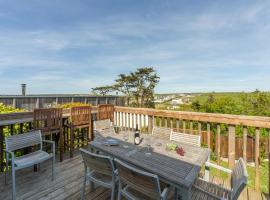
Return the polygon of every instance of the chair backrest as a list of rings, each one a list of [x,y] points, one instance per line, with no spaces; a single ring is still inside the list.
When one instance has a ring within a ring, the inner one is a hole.
[[[248,178],[247,170],[246,165],[243,159],[241,158],[240,158],[235,165],[234,169],[232,170],[231,179],[231,186],[232,190],[231,197],[232,200],[236,200],[239,196],[247,184]]]
[[[172,130],[171,128],[160,127],[154,126],[152,130],[152,135],[161,139],[169,140],[170,138],[170,137]]]
[[[113,126],[111,126],[111,122],[110,119],[104,119],[106,120],[102,120],[94,121],[94,130],[102,130],[109,129]]]
[[[98,109],[97,118],[99,120],[110,119],[113,123],[114,121],[114,105],[108,104],[100,104],[102,105],[98,105]]]
[[[51,108],[51,111],[49,112],[50,114],[50,128],[53,129],[60,129],[62,128],[63,114],[63,109],[61,108]]]
[[[78,125],[92,124],[91,123],[91,106],[80,106],[76,107],[72,107],[71,110],[70,114],[71,124],[75,126]]]
[[[80,149],[81,154],[85,165],[86,166],[91,170],[95,170],[95,171],[100,173],[103,174],[112,176],[114,173],[114,168],[113,159],[108,156],[101,155],[93,153],[90,152],[84,149]]]
[[[36,130],[31,132],[15,135],[9,136],[5,138],[6,150],[9,151],[13,151],[36,145],[40,145],[41,146],[40,148],[42,149],[42,141],[41,132],[40,130]]]
[[[33,125],[34,129],[38,129],[42,131],[42,133],[44,133],[48,132],[53,129],[61,129],[62,127],[62,117],[63,109],[61,108],[47,108],[45,109],[36,109],[34,110],[34,114]]]
[[[122,186],[126,185],[131,188],[138,192],[139,192],[151,198],[152,199],[159,199],[161,194],[159,179],[157,175],[149,173],[133,167],[123,162],[118,159],[114,159],[115,161],[116,167],[118,171],[119,179]]]
[[[201,140],[200,135],[196,135],[188,134],[177,132],[172,132],[170,136],[170,140],[184,143],[191,145],[200,147],[201,145]]]

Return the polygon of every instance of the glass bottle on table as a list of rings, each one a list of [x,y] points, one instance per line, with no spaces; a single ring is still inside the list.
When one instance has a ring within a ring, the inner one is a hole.
[[[135,145],[139,145],[140,143],[140,132],[138,128],[138,124],[136,124],[136,129],[134,135],[134,143]]]

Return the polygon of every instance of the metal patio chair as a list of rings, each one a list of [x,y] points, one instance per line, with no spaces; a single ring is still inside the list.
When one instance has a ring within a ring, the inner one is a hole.
[[[172,141],[174,141],[183,143],[199,147],[201,146],[201,139],[200,135],[186,134],[187,133],[173,132],[175,131],[171,132],[170,139]]]
[[[170,199],[174,196],[171,191],[171,187],[169,187],[165,184],[161,183],[157,175],[135,168],[123,162],[118,159],[114,159],[115,161],[116,167],[118,171],[119,180],[118,187],[118,200],[121,200],[121,197],[124,197],[129,200],[148,199],[154,199],[163,200]]]
[[[240,158],[235,165],[234,169],[233,170],[227,169],[217,165],[208,162],[207,161],[206,166],[211,167],[213,167],[225,172],[231,174],[231,189],[228,189],[216,184],[208,182],[204,180],[199,178],[195,183],[192,189],[192,200],[207,199],[218,199],[222,200],[226,199],[231,200],[237,200],[241,193],[247,185],[248,177],[246,166],[243,159],[241,158]]]
[[[161,139],[170,140],[170,137],[172,130],[171,128],[162,127],[154,126],[152,130],[152,135],[156,137]]]
[[[98,185],[111,189],[111,200],[113,200],[115,196],[116,192],[116,188],[118,179],[117,175],[117,171],[115,168],[112,158],[108,156],[92,153],[86,150],[81,148],[80,150],[84,163],[84,178],[82,191],[81,195],[81,199],[85,199],[85,189],[86,181],[89,180],[90,182],[91,189],[93,190],[95,186],[95,184]]]
[[[16,179],[15,175],[16,171],[22,169],[36,165],[50,159],[52,160],[52,181],[54,178],[55,154],[55,145],[54,141],[42,140],[41,132],[42,131],[38,130],[36,131],[32,131],[27,133],[10,136],[5,138],[6,150],[6,169],[8,169],[8,164],[10,160],[11,162],[12,180],[12,199],[15,200],[16,198]],[[39,149],[32,152],[24,155],[22,156],[16,157],[15,151],[21,149],[23,149],[28,147],[37,146],[35,145],[39,145]],[[48,152],[43,151],[43,143],[50,143],[51,145],[51,153],[46,153]],[[5,181],[7,185],[7,182],[8,170],[6,170],[6,174]]]
[[[100,136],[104,137],[116,134],[113,123],[109,120],[111,119],[104,119],[106,120],[102,120],[94,121],[94,135],[96,136]]]

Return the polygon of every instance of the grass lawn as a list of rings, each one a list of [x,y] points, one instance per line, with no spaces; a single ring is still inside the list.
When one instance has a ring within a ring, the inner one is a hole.
[[[268,188],[268,163],[269,162],[265,161],[261,164],[260,169],[260,191],[268,194],[269,193]],[[248,187],[256,188],[255,187],[255,168],[250,166],[247,167],[248,173]],[[226,179],[228,178],[228,174],[223,172],[220,172],[219,170],[212,168],[210,170],[210,174],[213,176],[219,176],[219,174],[222,179]],[[225,162],[221,162],[221,164],[223,167],[227,167],[229,163]]]

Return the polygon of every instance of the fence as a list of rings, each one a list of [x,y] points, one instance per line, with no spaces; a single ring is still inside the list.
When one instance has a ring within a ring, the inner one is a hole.
[[[28,111],[32,111],[36,108],[46,108],[55,106],[57,104],[61,104],[73,102],[87,103],[92,105],[105,104],[112,104],[118,106],[124,106],[125,102],[123,97],[117,96],[102,96],[80,95],[48,95],[44,96],[40,95],[18,96],[12,96],[6,95],[8,96],[0,96],[0,103],[17,108],[24,109]]]

